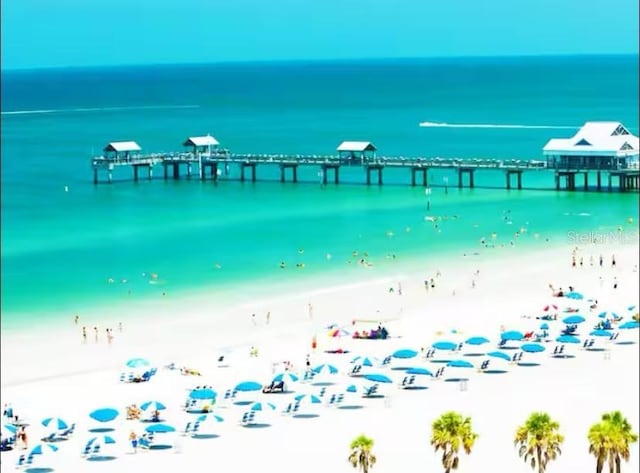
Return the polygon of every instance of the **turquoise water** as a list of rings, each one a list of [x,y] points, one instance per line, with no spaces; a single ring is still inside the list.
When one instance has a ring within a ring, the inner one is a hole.
[[[151,67],[146,68],[2,72],[2,325],[7,326],[50,318],[95,304],[173,294],[206,287],[226,290],[253,284],[301,282],[329,274],[346,281],[360,276],[352,251],[367,252],[375,266],[392,272],[398,262],[409,264],[419,255],[439,255],[460,251],[478,251],[480,238],[498,233],[497,244],[509,244],[518,228],[527,228],[516,244],[534,246],[548,239],[562,243],[568,232],[589,229],[614,229],[638,213],[638,194],[559,192],[548,190],[507,191],[491,187],[504,186],[502,173],[477,175],[476,184],[486,188],[457,190],[454,174],[431,172],[431,211],[423,189],[408,187],[409,171],[385,172],[385,187],[364,187],[362,168],[341,169],[341,186],[319,186],[316,168],[301,173],[301,185],[268,182],[279,170],[259,167],[260,183],[241,183],[229,178],[218,183],[193,181],[118,182],[112,185],[93,186],[89,159],[109,141],[134,139],[149,151],[178,150],[185,137],[210,133],[233,151],[331,154],[340,140],[372,140],[383,154],[540,159],[540,149],[550,137],[572,136],[574,129],[588,120],[618,120],[638,133],[638,57],[480,59]],[[420,128],[419,121],[471,124],[546,125],[550,128]],[[551,173],[528,173],[523,179],[529,188],[551,188]],[[424,216],[448,216],[435,228]]]

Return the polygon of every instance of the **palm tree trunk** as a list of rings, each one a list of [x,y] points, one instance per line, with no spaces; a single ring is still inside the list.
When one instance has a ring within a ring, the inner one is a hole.
[[[602,472],[604,465],[604,460],[599,455],[597,458],[596,469],[596,473],[602,473]]]
[[[538,473],[544,473],[544,467],[541,462],[542,452],[540,447],[537,447],[536,450],[536,456],[538,469]]]
[[[620,455],[616,455],[615,461],[616,469],[616,473],[621,473],[621,460]]]

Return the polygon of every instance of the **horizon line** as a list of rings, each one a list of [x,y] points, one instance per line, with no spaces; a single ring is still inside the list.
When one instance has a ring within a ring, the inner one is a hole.
[[[303,63],[301,64],[338,63],[387,62],[401,61],[431,60],[429,61],[453,60],[511,59],[544,58],[585,58],[608,57],[639,57],[639,52],[633,53],[552,53],[530,54],[474,55],[425,56],[374,57],[332,58],[302,58],[280,59],[261,59],[249,60],[243,59],[233,60],[198,62],[135,63],[81,65],[21,67],[13,68],[1,67],[2,73],[11,72],[24,72],[47,71],[106,69],[118,69],[131,67],[136,68],[153,67],[234,65],[270,64],[277,65]]]

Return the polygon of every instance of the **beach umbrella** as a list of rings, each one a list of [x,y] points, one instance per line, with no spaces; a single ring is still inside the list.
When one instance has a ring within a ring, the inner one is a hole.
[[[3,424],[2,427],[3,433],[7,433],[11,436],[15,435],[17,431],[17,427],[13,425],[9,424]]]
[[[313,404],[320,404],[322,401],[319,397],[311,394],[301,394],[294,397],[295,401],[299,403],[303,401]]]
[[[126,363],[126,366],[130,368],[137,368],[146,367],[150,366],[150,362],[146,359],[142,358],[131,358],[133,359],[129,359]]]
[[[506,361],[511,361],[511,357],[507,353],[500,351],[495,351],[487,353],[487,356],[502,359]]]
[[[521,350],[528,353],[536,353],[545,351],[545,347],[539,344],[535,343],[527,343],[529,344],[524,344],[521,346]]]
[[[28,456],[39,455],[48,455],[46,454],[54,453],[58,451],[58,447],[50,443],[39,443],[30,451]]]
[[[275,410],[276,406],[274,404],[266,402],[256,402],[251,405],[250,410],[255,411],[260,411]]]
[[[501,333],[501,338],[502,340],[511,341],[518,341],[524,338],[524,334],[522,332],[516,331],[506,331]]]
[[[578,292],[573,291],[565,294],[565,297],[575,300],[580,300],[584,299],[584,295]]]
[[[411,367],[413,368],[408,368],[406,371],[407,374],[412,375],[420,375],[433,376],[432,372],[425,368],[419,367]]]
[[[614,312],[608,311],[604,311],[598,314],[599,319],[600,318],[605,319],[615,319],[619,318],[618,314]]]
[[[614,334],[613,333],[609,331],[601,329],[597,329],[592,331],[589,333],[589,336],[602,337],[610,337]]]
[[[432,344],[432,348],[439,350],[444,350],[453,351],[457,349],[458,345],[458,344],[453,342],[447,341],[439,341]]]
[[[369,381],[380,383],[392,383],[392,380],[387,376],[383,374],[366,374],[362,377]]]
[[[620,329],[636,329],[640,327],[640,323],[635,321],[629,321],[625,322],[618,327]]]
[[[259,383],[254,381],[245,381],[240,383],[235,386],[234,390],[241,392],[248,392],[257,391],[262,389],[262,384]]]
[[[541,330],[548,330],[549,328],[549,324],[546,322],[545,322],[541,324],[540,327]]]
[[[373,357],[359,356],[357,356],[351,360],[351,364],[352,363],[358,364],[364,366],[371,367],[375,365],[380,364],[380,362],[377,358]]]
[[[583,322],[586,320],[583,316],[579,315],[573,315],[566,317],[563,319],[563,323],[568,324],[578,324]]]
[[[210,413],[206,413],[208,414],[203,414],[199,416],[196,418],[196,422],[203,422],[210,421],[223,422],[224,418],[216,414]]]
[[[357,388],[356,385],[352,384],[353,385],[350,385],[345,388],[345,392],[351,393],[355,393],[357,392]]]
[[[485,344],[490,342],[487,338],[479,336],[473,336],[475,337],[468,338],[465,342],[466,344],[473,345],[480,345]]]
[[[41,422],[43,426],[48,427],[52,427],[56,430],[64,430],[68,428],[68,426],[67,422],[60,418],[54,417],[49,417],[47,418],[46,418]]]
[[[148,433],[166,433],[175,432],[176,430],[174,427],[167,424],[159,423],[155,423],[146,427],[145,430]]]
[[[277,382],[284,381],[285,383],[288,382],[297,382],[299,379],[299,377],[293,373],[286,371],[288,372],[283,372],[278,374],[274,377],[272,381]]]
[[[464,360],[453,360],[448,362],[446,366],[448,367],[467,368],[473,368],[474,366],[471,362]]]
[[[403,359],[407,359],[412,358],[418,355],[418,352],[414,350],[410,349],[402,349],[395,351],[391,356],[394,358]]]
[[[338,373],[338,369],[334,366],[330,364],[323,364],[316,366],[312,371],[316,374],[336,374]]]
[[[580,341],[577,337],[570,335],[562,335],[556,338],[556,342],[564,344],[570,343],[572,344],[576,344],[580,343]]]
[[[329,331],[328,336],[334,338],[339,338],[345,336],[351,336],[351,333],[343,329],[338,328],[334,328]]]
[[[109,422],[113,420],[117,417],[119,413],[117,409],[111,408],[101,408],[96,410],[95,410],[89,414],[91,418],[99,422]]]
[[[116,442],[114,438],[108,435],[105,435],[101,436],[97,436],[93,437],[88,441],[86,445],[89,446],[102,445],[111,444],[115,444]]]
[[[190,399],[203,400],[211,400],[217,398],[217,393],[213,389],[207,388],[197,388],[199,389],[194,389],[190,392],[189,397]]]
[[[149,409],[154,410],[158,410],[158,411],[166,409],[166,406],[162,403],[158,401],[148,401],[141,404],[140,407],[141,410],[145,411]]]

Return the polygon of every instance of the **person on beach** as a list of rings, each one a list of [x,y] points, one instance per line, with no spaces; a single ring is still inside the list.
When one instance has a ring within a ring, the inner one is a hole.
[[[135,432],[134,431],[130,431],[132,432],[129,435],[129,440],[131,444],[133,451],[134,454],[137,453],[138,442],[138,438]]]
[[[113,338],[112,329],[107,329],[107,336],[108,344],[111,345],[114,337]]]
[[[603,267],[603,257],[601,254],[599,257],[599,266],[602,267]]]
[[[94,329],[95,337],[95,341],[97,344],[99,337],[98,326],[94,326],[93,329]]]
[[[123,330],[123,327],[122,322],[119,322],[118,325],[118,330],[121,334]]]
[[[268,311],[266,315],[266,324],[269,325],[270,321],[270,311]]]
[[[256,325],[255,314],[254,312],[251,317],[252,323],[255,326]]]
[[[77,325],[78,325],[79,319],[79,315],[76,314],[74,317],[74,324]]]
[[[314,318],[313,317],[313,305],[310,303],[308,303],[308,314],[310,319]]]
[[[613,268],[616,267],[616,262],[615,255],[612,255],[611,263],[611,267]]]
[[[594,259],[593,255],[590,255],[590,260],[589,258],[590,266],[593,267],[594,265]]]
[[[86,326],[83,326],[82,329],[82,333],[83,343],[86,343],[87,341],[87,333]]]
[[[21,426],[16,435],[17,440],[22,444],[22,449],[24,450],[28,449],[28,437],[26,431],[25,426]]]

